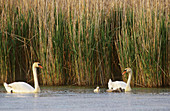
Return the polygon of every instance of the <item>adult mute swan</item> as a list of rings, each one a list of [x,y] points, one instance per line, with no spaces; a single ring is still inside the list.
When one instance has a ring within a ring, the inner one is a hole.
[[[30,85],[28,83],[22,82],[14,82],[9,84],[5,83],[4,82],[4,86],[7,92],[10,93],[36,93],[40,92],[40,88],[38,83],[37,74],[37,68],[40,67],[38,68],[43,68],[39,62],[35,62],[32,67],[34,80],[34,84],[35,88],[34,88]]]
[[[116,90],[120,90],[118,92],[125,90],[125,92],[130,91],[131,91],[130,83],[132,74],[132,69],[131,68],[127,68],[123,71],[122,75],[125,75],[123,74],[128,73],[129,74],[127,83],[126,83],[123,81],[118,81],[112,82],[111,78],[110,80],[109,78],[108,86],[109,90],[108,88],[107,92],[115,92]]]

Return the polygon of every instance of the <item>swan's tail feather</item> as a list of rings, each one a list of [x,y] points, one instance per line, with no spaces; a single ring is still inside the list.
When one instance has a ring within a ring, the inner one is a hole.
[[[5,88],[9,85],[8,84],[4,82],[4,84],[3,84]]]
[[[109,78],[108,87],[110,90],[112,88],[111,83],[112,85],[112,80],[110,79]]]
[[[11,88],[8,84],[4,82],[4,84],[3,84],[7,92],[10,93],[11,92]]]

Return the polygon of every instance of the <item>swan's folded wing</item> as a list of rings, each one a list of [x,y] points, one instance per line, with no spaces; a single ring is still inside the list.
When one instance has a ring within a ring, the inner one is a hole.
[[[122,81],[114,81],[116,82],[112,82],[113,90],[117,90],[118,88],[125,89],[126,87],[126,83]]]
[[[24,82],[15,82],[8,85],[10,88],[11,86],[12,92],[16,93],[14,92],[19,92],[24,93],[25,91],[25,93],[29,92],[27,93],[35,91],[34,90],[34,88],[30,85]]]

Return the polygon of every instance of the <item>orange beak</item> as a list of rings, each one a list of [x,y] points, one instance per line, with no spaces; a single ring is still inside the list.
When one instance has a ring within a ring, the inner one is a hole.
[[[43,67],[41,65],[37,65],[40,66],[38,67],[42,69]]]
[[[123,75],[127,72],[125,71],[121,74]]]

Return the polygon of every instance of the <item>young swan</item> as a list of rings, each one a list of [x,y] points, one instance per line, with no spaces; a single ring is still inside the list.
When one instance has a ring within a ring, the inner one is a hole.
[[[100,92],[99,86],[97,86],[95,90],[94,88],[94,92],[96,93]]]

